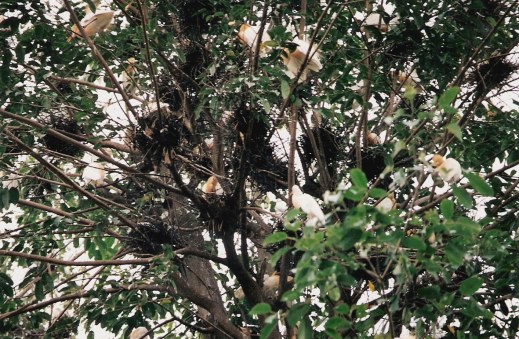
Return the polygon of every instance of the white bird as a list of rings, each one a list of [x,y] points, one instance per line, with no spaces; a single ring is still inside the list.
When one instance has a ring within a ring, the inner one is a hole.
[[[20,182],[21,176],[17,175],[13,173],[10,173],[6,178],[5,180],[1,181],[1,186],[5,189],[9,189],[14,188],[20,190]],[[0,171],[0,178],[3,178],[5,174],[3,171]]]
[[[87,36],[91,36],[104,30],[111,24],[114,15],[114,11],[106,10],[101,10],[103,11],[98,11],[94,14],[89,13],[79,22],[84,29]],[[67,40],[67,43],[71,41],[76,37],[82,37],[79,28],[74,24],[71,29],[72,33]]]
[[[207,181],[202,187],[202,191],[207,194],[212,194],[221,195],[223,194],[223,190],[216,177],[217,176],[210,176]]]
[[[280,281],[280,277],[278,272],[275,272],[270,275],[265,274],[263,280],[263,287],[264,291],[270,293],[274,292],[278,289]],[[243,300],[245,296],[242,287],[240,287],[234,292],[234,296],[239,300]],[[293,277],[289,276],[287,276],[287,283],[291,285],[293,281]]]
[[[388,26],[385,22],[381,15],[378,13],[370,13],[366,18],[362,24],[360,30],[365,33],[366,31],[366,26],[376,27],[379,31],[383,32],[387,32],[388,30]]]
[[[376,133],[372,132],[367,135],[367,145],[370,146],[380,145],[381,141],[380,137],[376,134]]]
[[[386,213],[392,210],[396,205],[396,201],[393,193],[390,193],[390,194],[375,205],[375,208],[381,212]]]
[[[238,35],[238,37],[241,43],[250,47],[253,52],[255,52],[257,47],[258,33],[260,29],[260,26],[252,26],[245,23],[241,25]],[[272,40],[268,33],[264,30],[261,41],[260,48],[260,56],[264,58],[271,49],[263,43]]]
[[[315,199],[315,198],[308,194],[302,192],[298,185],[294,185],[292,188],[292,203],[294,207],[300,209],[307,214],[308,219],[307,224],[309,226],[314,226],[318,221],[321,225],[325,225],[326,219],[324,213]]]
[[[101,162],[93,161],[83,170],[82,177],[86,184],[90,184],[95,187],[99,187],[104,184],[104,180],[106,176],[106,171],[104,166]]]
[[[126,92],[132,95],[135,95],[137,89],[136,82],[136,70],[137,70],[136,66],[137,62],[135,58],[131,57],[127,59],[127,61],[128,65],[122,75],[122,83],[124,88]]]
[[[143,327],[139,327],[134,329],[133,329],[129,337],[129,339],[149,339],[149,336],[147,335],[144,337],[142,336],[148,332],[147,328]]]
[[[397,74],[397,78],[398,82],[402,84],[402,87],[409,87],[413,88],[416,92],[417,93],[422,93],[424,90],[423,84],[422,86],[420,82],[421,81],[417,73],[416,69],[413,69],[411,73],[409,74],[404,73],[406,72],[400,72],[400,70]]]
[[[306,56],[309,52],[310,44],[306,40],[300,39],[297,37],[293,39],[293,43],[298,45],[296,49],[292,53],[288,48],[284,48],[284,52],[286,53],[286,57],[282,52],[281,57],[284,63],[287,67],[291,78],[295,77],[298,73],[304,61]],[[306,80],[309,70],[316,72],[320,71],[323,67],[320,61],[320,55],[318,51],[316,51],[316,44],[315,41],[305,68],[302,73],[299,79],[299,82],[302,82]]]
[[[445,182],[449,183],[453,183],[459,180],[461,176],[462,172],[461,166],[458,161],[452,158],[443,158],[440,154],[436,154],[432,156],[431,165],[435,168],[435,172],[437,172]]]
[[[270,275],[271,276],[265,275],[263,283],[263,288],[268,291],[275,291],[278,289],[280,282],[280,277],[278,272],[275,272]],[[290,284],[294,281],[292,276],[287,276],[287,283]]]

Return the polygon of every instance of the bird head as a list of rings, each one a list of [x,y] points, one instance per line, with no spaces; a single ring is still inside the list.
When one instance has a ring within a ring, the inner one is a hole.
[[[251,27],[249,24],[245,23],[241,25],[239,30],[238,37],[239,40],[242,44],[247,45],[247,43],[245,39],[246,30],[251,29]]]
[[[439,154],[434,154],[431,160],[431,165],[435,168],[436,168],[442,165],[444,162],[445,161],[443,157]]]
[[[292,194],[295,195],[301,195],[302,193],[302,192],[298,185],[293,185],[292,188]]]
[[[367,144],[370,146],[379,145],[380,143],[380,138],[376,133],[372,132],[367,135]]]

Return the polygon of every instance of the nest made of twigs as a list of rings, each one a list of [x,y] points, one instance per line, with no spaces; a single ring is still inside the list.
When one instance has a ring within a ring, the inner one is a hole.
[[[163,249],[162,245],[171,245],[174,250],[183,246],[183,243],[178,231],[169,225],[162,221],[157,221],[155,222],[145,222],[138,224],[137,228],[129,232],[127,241],[126,242],[127,247],[131,248],[134,253],[144,255],[144,254],[155,255],[162,253]]]
[[[476,68],[468,77],[469,81],[476,83],[476,90],[479,91],[485,90],[490,91],[499,87],[507,81],[511,75],[519,69],[519,64],[503,58],[490,58],[488,61],[478,64]]]
[[[53,151],[71,156],[77,156],[83,152],[76,146],[65,142],[48,133],[41,139],[46,148]],[[50,123],[52,128],[68,134],[77,135],[81,134],[84,131],[74,118],[66,117],[54,117]]]

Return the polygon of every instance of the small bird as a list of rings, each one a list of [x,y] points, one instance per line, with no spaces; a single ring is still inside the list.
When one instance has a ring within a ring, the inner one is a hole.
[[[210,176],[207,181],[202,187],[202,191],[207,194],[212,194],[221,195],[223,194],[223,190],[216,177],[217,176]]]
[[[452,158],[445,158],[439,154],[434,154],[431,160],[431,165],[435,168],[435,172],[438,173],[443,180],[448,183],[453,183],[459,180],[461,176],[462,172],[461,166],[458,161]]]
[[[379,136],[376,133],[372,132],[367,135],[367,145],[370,146],[380,145],[381,141]]]
[[[104,166],[101,162],[93,161],[83,170],[82,177],[86,184],[90,184],[95,187],[99,187],[104,185],[104,180],[106,176],[106,171]]]
[[[260,27],[258,26],[252,26],[245,23],[241,25],[238,35],[238,37],[241,43],[250,47],[253,52],[255,52],[257,47],[257,38]],[[263,43],[272,40],[268,33],[264,30],[261,41],[260,48],[260,56],[264,58],[271,49]]]
[[[149,339],[149,336],[147,335],[143,337],[148,331],[147,328],[143,327],[138,327],[134,329],[133,329],[129,337],[129,339]]]
[[[310,45],[306,40],[300,39],[297,37],[293,39],[293,43],[298,45],[296,49],[292,52],[287,48],[283,48],[285,55],[282,52],[281,57],[285,65],[287,66],[291,78],[295,77],[298,73],[304,61],[306,56],[309,52]],[[310,52],[310,55],[305,68],[302,73],[299,79],[299,82],[302,82],[306,80],[309,70],[316,72],[320,71],[323,67],[320,61],[320,55],[318,51],[316,51],[315,44]]]
[[[112,21],[114,15],[114,11],[99,11],[92,15],[92,14],[85,16],[80,22],[87,36],[91,36],[104,30],[109,26]],[[82,37],[79,28],[74,24],[71,29],[73,33],[69,37],[66,42],[70,42],[76,37]]]
[[[420,83],[420,79],[417,73],[416,69],[413,69],[411,73],[407,74],[403,72],[397,72],[397,79],[400,84],[404,87],[409,87],[413,88],[416,92],[417,93],[421,93],[424,91],[424,87]]]
[[[318,221],[322,225],[324,225],[326,221],[325,215],[317,202],[314,197],[302,192],[298,185],[294,185],[292,188],[292,203],[295,208],[299,208],[305,213],[306,213],[308,218],[307,223],[308,226],[315,226]]]
[[[390,211],[395,208],[396,204],[396,201],[393,193],[390,193],[390,194],[375,205],[375,208],[381,212],[386,213]]]
[[[136,70],[137,70],[136,66],[137,62],[135,58],[131,57],[127,59],[127,61],[128,65],[122,75],[122,81],[123,87],[127,93],[132,94],[130,95],[135,95],[137,88],[135,78]]]
[[[264,291],[268,293],[272,293],[276,291],[278,289],[280,281],[280,277],[278,272],[275,272],[270,275],[265,274],[263,280],[263,287]],[[234,296],[239,300],[243,300],[245,296],[242,287],[240,287],[234,292]],[[287,284],[290,285],[293,283],[293,277],[289,276],[287,276]]]
[[[380,32],[387,32],[388,30],[388,26],[385,22],[381,15],[378,13],[373,13],[369,14],[361,25],[360,30],[364,33],[367,31],[366,28],[368,26],[377,28]]]
[[[280,276],[278,272],[275,272],[270,275],[271,276],[265,275],[263,283],[263,286],[264,290],[269,291],[275,291],[278,289],[280,281]],[[287,276],[287,282],[288,284],[292,284],[293,280],[293,276]]]

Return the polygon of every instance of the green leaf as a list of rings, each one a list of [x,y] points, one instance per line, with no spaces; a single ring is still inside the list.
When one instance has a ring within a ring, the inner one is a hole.
[[[463,188],[459,187],[453,187],[453,193],[456,198],[457,198],[458,202],[466,208],[468,209],[472,208],[473,203],[471,195]]]
[[[272,312],[271,307],[268,303],[259,303],[255,305],[249,312],[250,315],[258,315],[267,314]]]
[[[24,63],[25,61],[25,51],[22,44],[20,42],[15,48],[16,60],[17,58],[18,63]]]
[[[286,213],[285,218],[286,220],[290,221],[294,220],[297,216],[301,214],[301,210],[297,209],[291,209]]]
[[[342,304],[335,307],[335,312],[339,314],[348,314],[350,310],[350,308],[348,304]]]
[[[443,216],[447,219],[452,219],[452,218],[454,214],[454,204],[451,200],[445,199],[441,201],[440,208],[440,209]]]
[[[290,93],[290,87],[287,81],[283,80],[281,80],[281,94],[283,99],[287,99]]]
[[[275,315],[266,318],[265,324],[261,330],[260,335],[260,339],[265,339],[269,338],[270,335],[274,329],[277,325],[278,321]]]
[[[296,325],[297,322],[302,320],[303,317],[307,314],[310,309],[311,305],[306,303],[301,303],[293,305],[290,309],[288,313],[287,318],[288,323],[292,326]]]
[[[34,290],[35,292],[35,296],[37,300],[43,300],[44,296],[44,284],[41,280],[37,282],[34,284],[35,288]]]
[[[446,90],[441,96],[438,101],[439,106],[443,109],[450,106],[453,102],[460,91],[460,87],[455,86]]]
[[[281,300],[285,302],[289,301],[293,301],[299,298],[300,296],[300,292],[292,290],[290,290],[283,293]]]
[[[385,190],[378,188],[372,188],[374,189],[370,189],[368,194],[369,194],[370,197],[378,199],[383,198],[387,196],[387,192]]]
[[[425,242],[420,238],[415,236],[411,236],[411,237],[404,238],[402,242],[403,246],[408,248],[415,249],[419,251],[423,251],[427,248]]]
[[[473,276],[463,281],[460,285],[459,289],[462,294],[466,296],[469,296],[475,293],[483,284],[483,283],[482,279],[476,276]]]
[[[460,126],[456,123],[452,123],[448,125],[447,124],[446,129],[459,140],[462,140],[462,132]]]
[[[463,263],[465,252],[457,242],[451,241],[445,246],[445,253],[449,261],[454,267],[458,267],[459,266]]]
[[[9,190],[5,189],[0,189],[1,201],[1,207],[4,208],[8,207],[9,205],[9,201],[10,197]]]
[[[493,196],[494,192],[491,186],[483,179],[478,175],[473,173],[466,173],[466,175],[465,175],[469,181],[472,187],[479,193],[484,196]]]
[[[361,201],[367,189],[356,186],[354,186],[345,191],[344,196],[347,199],[353,201],[357,201],[355,202]]]
[[[279,260],[280,260],[282,256],[291,250],[291,248],[289,247],[283,247],[276,251],[272,256],[270,260],[272,265],[274,265],[274,267]]]
[[[267,245],[280,242],[287,239],[288,237],[286,233],[284,232],[275,232],[267,237],[264,241],[264,245]]]
[[[448,221],[446,224],[447,227],[456,231],[458,234],[472,236],[478,234],[481,230],[481,225],[478,223],[468,218],[464,217],[461,217],[456,220],[452,221]]]
[[[437,286],[428,286],[426,287],[420,288],[417,290],[417,294],[427,299],[432,300],[439,298],[441,294],[440,292],[440,288]]]
[[[350,171],[350,174],[353,185],[362,188],[367,189],[368,180],[367,179],[363,171],[357,168],[355,168]]]
[[[332,317],[326,322],[325,327],[327,329],[334,329],[332,330],[348,328],[350,327],[350,324],[346,319],[338,317]]]
[[[297,338],[300,339],[312,339],[314,335],[314,331],[309,318],[305,317],[301,322],[299,326],[299,329],[297,334]]]

